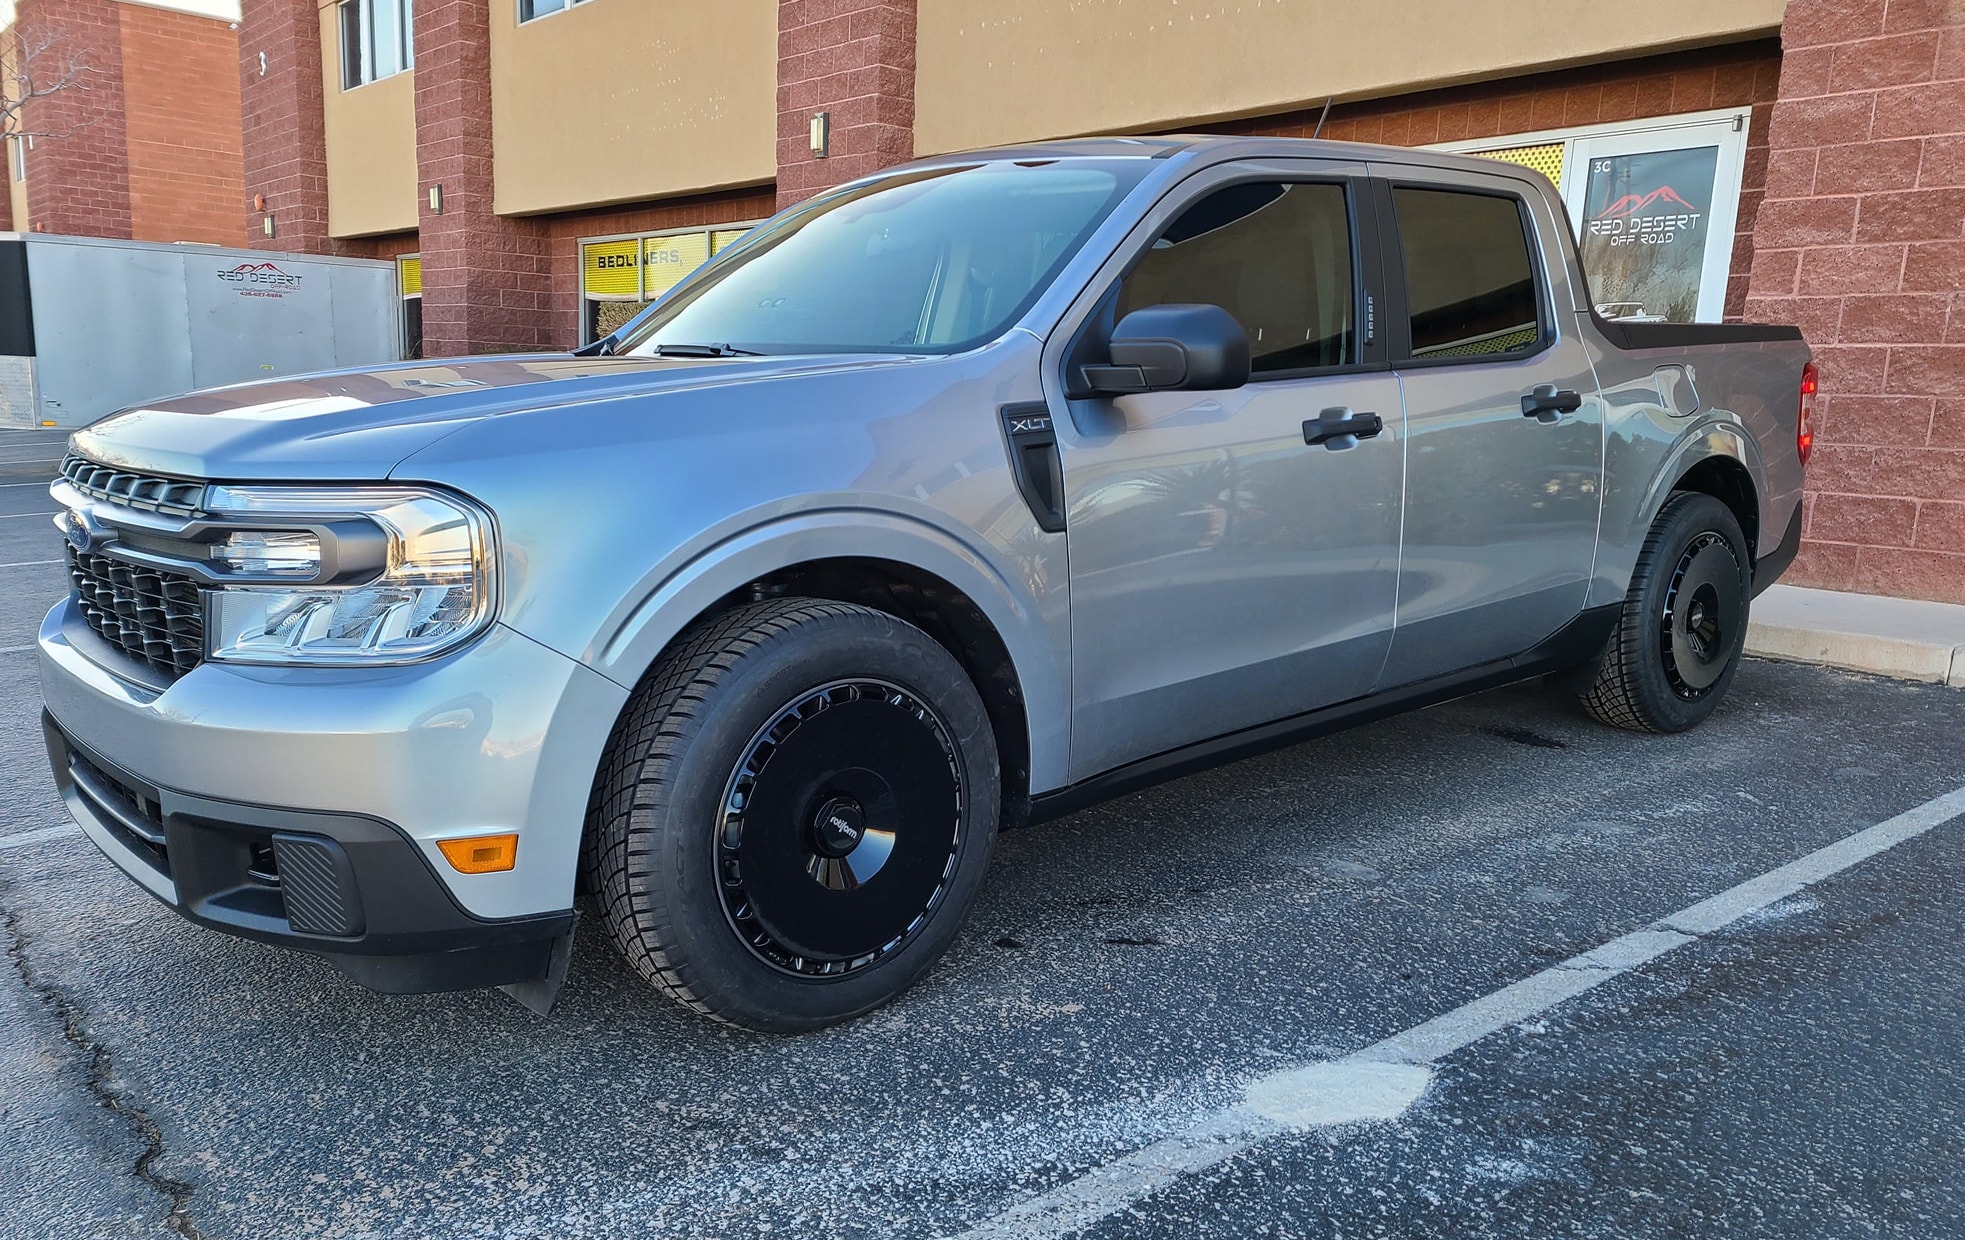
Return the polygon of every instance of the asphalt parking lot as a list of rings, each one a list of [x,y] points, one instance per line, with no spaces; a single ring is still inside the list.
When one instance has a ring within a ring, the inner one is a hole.
[[[709,1025],[647,990],[592,932],[582,934],[560,1009],[541,1020],[498,993],[411,997],[370,995],[322,964],[189,926],[119,876],[66,822],[43,766],[31,642],[40,615],[64,587],[44,489],[61,445],[46,435],[0,431],[0,892],[8,960],[0,985],[0,1236],[389,1237],[1099,1236],[1965,1236],[1965,818],[1924,806],[1965,786],[1965,692],[1749,662],[1718,717],[1692,736],[1647,739],[1603,729],[1539,685],[1503,690],[1216,770],[1005,838],[975,919],[945,963],[903,1000],[856,1024],[790,1040]],[[1449,1026],[1479,1034],[1398,1069],[1391,1090],[1352,1092],[1314,1123],[1263,1090],[1311,1065],[1373,1063],[1369,1049]],[[1866,859],[1844,847],[1799,891],[1755,879],[1851,838],[1887,840]],[[1610,943],[1653,945],[1609,969],[1576,958]],[[1747,883],[1725,920],[1675,916]],[[1575,997],[1514,1008],[1501,999],[1550,987]]]

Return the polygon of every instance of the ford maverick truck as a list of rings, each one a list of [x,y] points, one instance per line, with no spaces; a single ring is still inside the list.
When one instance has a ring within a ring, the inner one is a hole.
[[[1539,173],[1477,158],[1308,140],[1089,139],[928,159],[847,184],[761,224],[620,330],[577,353],[424,361],[202,392],[121,412],[75,434],[54,486],[73,587],[38,633],[48,752],[69,811],[113,863],[192,922],[322,955],[361,983],[392,992],[498,986],[543,1009],[564,975],[578,895],[641,977],[700,1013],[760,1030],[805,1030],[863,1013],[901,992],[947,949],[981,887],[998,832],[1204,765],[1527,677],[1554,675],[1599,720],[1642,733],[1687,730],[1717,708],[1737,670],[1751,601],[1795,556],[1816,376],[1795,328],[1606,320],[1595,311],[1561,202]]]

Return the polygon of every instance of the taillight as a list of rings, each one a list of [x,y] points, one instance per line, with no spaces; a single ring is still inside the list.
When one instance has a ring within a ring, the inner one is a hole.
[[[1810,362],[1804,365],[1800,387],[1797,433],[1797,449],[1800,462],[1805,467],[1810,457],[1815,437],[1818,395],[1818,372],[1815,364]]]

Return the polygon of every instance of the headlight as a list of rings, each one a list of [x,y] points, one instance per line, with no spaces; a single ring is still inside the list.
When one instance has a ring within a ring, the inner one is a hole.
[[[204,508],[227,525],[241,527],[209,545],[207,644],[210,659],[243,663],[370,664],[414,661],[434,656],[467,640],[488,625],[494,611],[494,537],[489,516],[459,497],[420,488],[317,488],[212,486]]]

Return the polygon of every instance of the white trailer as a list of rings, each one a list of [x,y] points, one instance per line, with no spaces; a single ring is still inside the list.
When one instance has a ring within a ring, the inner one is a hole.
[[[236,249],[31,234],[0,234],[0,427],[76,427],[127,407],[186,391],[302,372],[390,362],[402,358],[401,304],[395,263]]]

